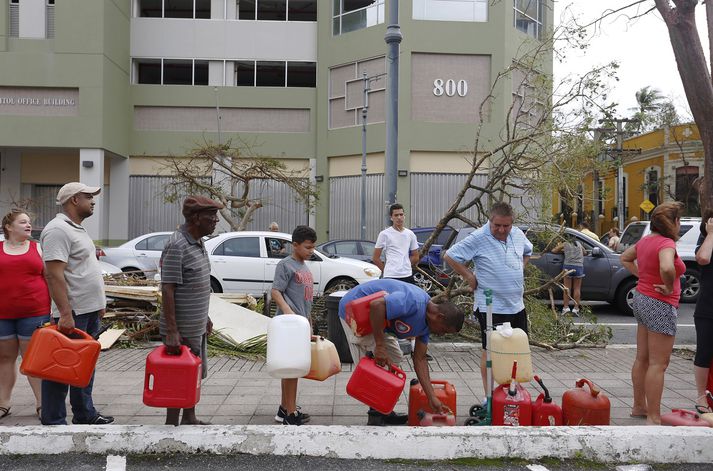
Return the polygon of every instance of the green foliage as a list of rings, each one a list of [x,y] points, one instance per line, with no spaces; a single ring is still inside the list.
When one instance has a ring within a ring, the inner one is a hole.
[[[208,354],[211,356],[233,356],[245,358],[253,360],[260,360],[265,358],[266,354],[267,339],[266,334],[259,335],[239,343],[234,341],[232,338],[218,331],[214,331],[208,338]]]

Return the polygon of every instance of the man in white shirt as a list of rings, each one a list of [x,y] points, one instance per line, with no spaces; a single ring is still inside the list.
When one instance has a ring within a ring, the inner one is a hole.
[[[404,227],[405,215],[402,204],[397,203],[390,206],[390,218],[393,224],[379,233],[372,258],[373,263],[383,271],[383,278],[390,278],[414,284],[413,271],[412,267],[419,262],[418,243],[415,234],[409,229]],[[382,262],[381,258],[382,252],[385,256],[386,262]]]

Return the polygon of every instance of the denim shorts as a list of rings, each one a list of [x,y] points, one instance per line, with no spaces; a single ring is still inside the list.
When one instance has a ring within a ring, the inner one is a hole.
[[[572,278],[583,278],[585,275],[583,266],[565,265],[564,264],[563,269],[564,270],[573,270],[574,272],[569,274],[567,277]]]
[[[35,330],[44,323],[49,321],[49,314],[44,315],[14,319],[0,319],[0,340],[8,340],[12,339],[29,340]]]

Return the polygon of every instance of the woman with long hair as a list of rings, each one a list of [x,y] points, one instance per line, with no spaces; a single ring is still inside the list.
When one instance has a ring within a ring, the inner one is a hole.
[[[24,210],[14,209],[2,218],[2,228],[5,240],[0,243],[0,284],[3,288],[3,293],[0,297],[0,418],[10,415],[11,395],[17,376],[16,361],[19,353],[24,355],[31,336],[35,329],[49,320],[50,304],[50,296],[44,276],[44,267],[39,244],[30,240],[32,226],[28,215]],[[39,418],[41,405],[41,379],[28,377],[36,402],[36,412]]]
[[[700,268],[700,292],[694,312],[694,321],[696,333],[696,354],[694,360],[694,374],[697,390],[696,405],[708,407],[705,393],[710,372],[710,366],[713,359],[713,264],[710,263],[713,251],[713,209],[707,209],[704,214],[700,227],[700,234],[696,249],[696,260]]]
[[[609,239],[607,244],[609,248],[615,251],[616,251],[620,241],[620,233],[618,228],[614,227],[612,227],[608,232],[609,235]]]
[[[653,210],[650,223],[651,233],[641,239],[621,255],[622,264],[633,274],[639,278],[634,297],[633,311],[638,323],[636,357],[632,369],[633,398],[632,417],[646,417],[648,425],[657,425],[661,423],[661,414],[660,407],[665,371],[669,363],[676,332],[678,307],[681,289],[680,278],[686,268],[684,263],[677,254],[675,242],[679,238],[681,203],[670,202],[661,204]]]

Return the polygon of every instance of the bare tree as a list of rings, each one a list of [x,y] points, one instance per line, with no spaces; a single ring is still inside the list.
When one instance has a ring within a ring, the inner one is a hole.
[[[309,181],[307,169],[301,171],[289,170],[285,164],[273,158],[257,155],[252,152],[253,146],[241,141],[239,146],[234,146],[231,140],[221,145],[206,141],[203,144],[187,152],[186,156],[172,156],[165,165],[165,169],[173,178],[172,182],[164,188],[165,197],[170,201],[174,201],[187,194],[196,193],[207,195],[223,204],[225,208],[219,212],[233,231],[245,230],[255,212],[265,204],[265,195],[250,197],[252,184],[261,181],[273,181],[287,185],[294,193],[296,199],[304,203],[309,211],[313,208],[318,198],[317,188]]]

